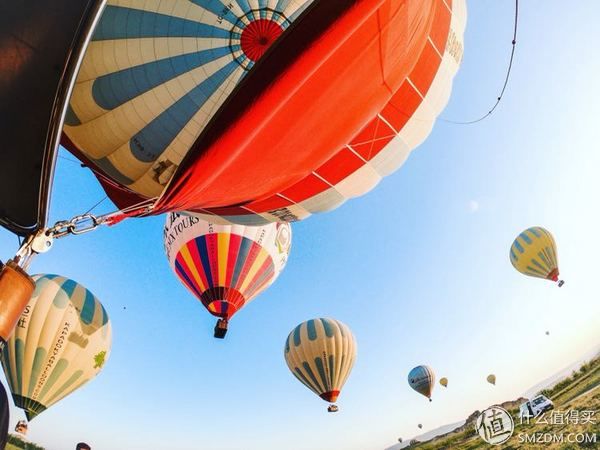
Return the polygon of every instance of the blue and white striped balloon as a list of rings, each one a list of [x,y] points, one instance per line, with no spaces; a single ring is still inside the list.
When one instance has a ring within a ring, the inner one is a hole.
[[[112,180],[145,197],[152,198],[160,195],[193,144],[217,111],[259,59],[314,0],[109,0],[88,48],[75,84],[65,122],[64,132],[74,145]]]

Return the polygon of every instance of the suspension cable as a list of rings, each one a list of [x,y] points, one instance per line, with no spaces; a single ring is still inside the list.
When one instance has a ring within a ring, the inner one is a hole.
[[[504,83],[495,103],[487,113],[476,119],[467,121],[457,121],[441,118],[439,118],[440,121],[452,124],[465,125],[475,124],[489,117],[499,105],[502,99],[508,84],[513,63],[517,40],[518,22],[518,0],[515,0],[514,29],[513,33],[512,46],[509,63],[506,72]]]

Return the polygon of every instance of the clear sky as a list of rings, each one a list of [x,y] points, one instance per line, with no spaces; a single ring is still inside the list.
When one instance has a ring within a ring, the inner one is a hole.
[[[30,425],[29,438],[51,450],[68,450],[84,439],[96,450],[146,449],[159,450],[225,449],[356,450],[381,449],[419,433],[416,423],[424,423],[423,431],[466,418],[473,410],[520,396],[526,389],[577,359],[600,343],[597,258],[600,242],[595,235],[600,226],[600,150],[600,93],[599,80],[600,2],[592,0],[574,2],[522,0],[518,44],[513,73],[504,100],[491,118],[470,127],[438,122],[428,140],[412,153],[405,165],[366,196],[350,201],[337,210],[293,225],[294,235],[291,257],[278,282],[236,316],[224,341],[211,337],[215,320],[172,274],[162,248],[163,217],[128,221],[87,235],[59,240],[51,252],[36,259],[31,272],[59,273],[86,285],[104,303],[113,323],[113,352],[101,375],[35,419]],[[469,0],[464,60],[443,118],[463,120],[475,118],[488,110],[501,86],[510,48],[513,8],[512,1]],[[327,414],[327,405],[291,376],[283,358],[284,339],[298,322],[320,316],[337,318],[350,326],[358,342],[358,360],[339,400],[340,413]],[[532,225],[545,226],[556,236],[564,288],[518,274],[508,260],[509,245],[519,232]],[[50,221],[64,219],[86,210],[104,195],[90,172],[61,157],[57,169]],[[439,376],[449,377],[449,388],[435,387],[433,404],[409,389],[406,373],[417,364],[429,364]],[[5,260],[17,249],[16,237],[0,232],[0,254]],[[484,381],[490,371],[498,376],[495,388]],[[10,426],[24,415],[13,407]],[[98,211],[110,209],[106,201]]]

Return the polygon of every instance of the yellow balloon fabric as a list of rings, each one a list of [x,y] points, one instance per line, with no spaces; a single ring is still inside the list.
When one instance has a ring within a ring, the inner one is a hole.
[[[555,241],[551,233],[547,230],[541,227],[532,227],[525,230],[516,237],[510,249],[510,260],[515,269],[524,274],[529,276],[546,279],[554,281],[558,281],[559,269],[558,271],[557,253]]]
[[[2,351],[1,362],[16,406],[24,409],[26,416],[30,420],[93,378],[100,372],[109,356],[112,336],[109,318],[103,306],[91,292],[74,281],[57,275],[35,275],[36,289],[20,318],[14,332]]]
[[[442,386],[447,387],[448,385],[448,379],[444,377],[439,380],[441,381],[439,381]]]
[[[487,382],[494,385],[496,384],[496,376],[493,374],[489,374],[487,378]]]
[[[286,341],[284,353],[286,362],[290,370],[299,381],[327,402],[335,402],[353,367],[356,357],[356,344],[355,339],[348,326],[334,319],[322,318],[317,318],[299,324],[289,335]]]

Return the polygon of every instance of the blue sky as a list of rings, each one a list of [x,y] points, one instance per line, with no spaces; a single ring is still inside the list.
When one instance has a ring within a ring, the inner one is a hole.
[[[518,48],[511,80],[503,101],[492,117],[472,127],[438,123],[427,141],[413,152],[403,167],[364,197],[350,201],[337,210],[293,225],[294,237],[290,262],[276,283],[234,318],[225,341],[212,339],[214,320],[171,273],[162,246],[163,217],[129,221],[82,236],[57,241],[53,250],[34,261],[30,271],[56,273],[73,278],[90,289],[104,303],[113,323],[113,350],[105,369],[95,380],[39,416],[30,425],[30,439],[52,450],[66,450],[82,439],[98,449],[345,449],[380,449],[419,433],[417,422],[426,430],[463,419],[474,410],[519,396],[532,385],[579,358],[600,342],[596,255],[600,252],[600,242],[593,233],[599,228],[600,152],[598,57],[600,3],[590,0],[566,4],[558,1],[521,2]],[[451,100],[442,117],[461,120],[475,118],[490,108],[502,83],[510,47],[513,7],[510,1],[469,1],[464,61],[457,76]],[[297,323],[318,316],[334,317],[350,325],[358,342],[358,360],[341,396],[339,414],[326,414],[326,404],[291,377],[283,358],[284,339]],[[560,289],[548,282],[520,276],[509,263],[508,250],[514,236],[531,225],[543,225],[555,234],[565,286]],[[87,209],[104,195],[91,174],[62,157],[58,162],[50,221],[68,218]],[[435,387],[433,404],[409,389],[406,373],[417,364],[429,364],[439,377],[449,377],[449,388]],[[4,260],[16,250],[16,238],[2,230],[0,248]],[[484,381],[490,371],[498,376],[495,388]],[[23,415],[12,409],[11,426]]]

